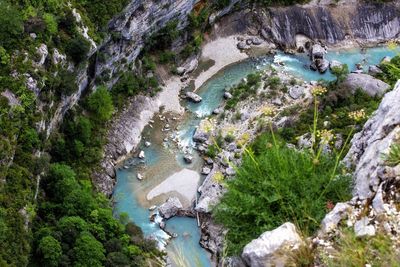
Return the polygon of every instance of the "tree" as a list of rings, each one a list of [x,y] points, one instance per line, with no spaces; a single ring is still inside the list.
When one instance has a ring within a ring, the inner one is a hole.
[[[49,173],[45,179],[48,183],[47,185],[49,194],[56,202],[62,203],[68,194],[80,187],[75,178],[75,173],[68,165],[55,163],[57,164],[51,164]]]
[[[85,59],[90,50],[90,45],[88,41],[83,37],[79,34],[78,36],[69,41],[69,42],[66,47],[66,52],[68,56],[70,56],[75,63],[79,63]]]
[[[38,248],[39,252],[43,258],[43,261],[46,266],[58,266],[59,260],[62,254],[62,249],[60,244],[58,240],[51,236],[46,236],[41,239]]]
[[[74,249],[75,257],[76,261],[75,262],[75,266],[79,267],[90,266],[92,267],[103,266],[103,262],[105,261],[105,250],[102,244],[98,241],[88,232],[83,232],[76,241]]]
[[[88,102],[88,107],[89,109],[93,114],[94,119],[99,121],[102,122],[106,121],[111,118],[111,116],[114,111],[114,109],[111,96],[109,92],[106,87],[102,86],[101,86],[89,97]]]
[[[11,48],[11,46],[19,40],[18,36],[22,35],[24,29],[23,24],[22,15],[17,8],[10,4],[5,1],[1,1],[0,4],[0,44],[7,48]]]
[[[336,66],[331,69],[332,74],[335,76],[336,76],[336,84],[340,84],[339,83],[344,81],[346,78],[349,72],[347,64],[344,64],[340,66]]]
[[[58,26],[57,22],[55,18],[52,14],[48,13],[46,13],[43,15],[43,19],[46,25],[46,28],[48,32],[52,35],[56,34],[58,31]]]

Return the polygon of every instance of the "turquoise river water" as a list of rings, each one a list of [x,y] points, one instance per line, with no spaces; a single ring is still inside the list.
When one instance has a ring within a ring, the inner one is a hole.
[[[197,104],[191,103],[183,103],[188,108],[189,112],[177,126],[177,133],[175,138],[179,139],[180,149],[173,141],[165,141],[160,133],[164,122],[156,116],[154,126],[145,128],[142,141],[137,151],[144,150],[146,157],[143,161],[133,157],[126,160],[123,164],[124,168],[117,169],[117,183],[114,190],[115,207],[114,211],[116,215],[122,212],[126,212],[132,220],[142,229],[145,236],[155,238],[161,247],[165,247],[172,261],[172,266],[213,266],[208,252],[199,246],[200,234],[196,219],[185,217],[175,217],[167,221],[166,226],[167,231],[178,234],[176,238],[171,239],[166,247],[168,235],[154,222],[150,222],[149,217],[155,211],[149,211],[149,207],[162,204],[170,196],[184,197],[172,191],[149,200],[146,194],[153,188],[175,173],[185,169],[192,173],[199,173],[203,161],[194,153],[195,158],[192,164],[188,165],[182,161],[182,147],[190,149],[193,145],[192,138],[196,127],[202,118],[209,116],[213,110],[219,106],[223,100],[224,89],[238,83],[249,74],[266,68],[272,64],[277,68],[281,68],[286,71],[307,81],[323,79],[331,81],[335,77],[329,72],[322,75],[309,69],[309,58],[305,55],[289,55],[280,52],[274,56],[267,56],[243,61],[225,68],[202,86],[197,93],[203,98],[202,102]],[[355,63],[362,63],[366,68],[370,65],[379,63],[384,56],[395,56],[400,50],[389,50],[386,46],[364,50],[356,49],[328,52],[327,56],[329,60],[335,59],[348,65],[350,70],[355,70]],[[144,174],[145,178],[141,182],[137,178],[138,173]],[[152,145],[147,148],[144,144],[144,140],[151,141]],[[182,201],[189,205],[193,198]],[[198,174],[198,183],[205,179]],[[281,61],[285,64],[275,64]]]

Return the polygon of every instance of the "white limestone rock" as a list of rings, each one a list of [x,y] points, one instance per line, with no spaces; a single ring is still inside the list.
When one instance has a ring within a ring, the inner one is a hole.
[[[375,78],[370,75],[361,73],[350,73],[348,75],[343,83],[344,86],[348,88],[353,92],[354,92],[358,89],[360,89],[367,93],[368,95],[373,96],[382,96],[390,87],[391,86],[382,81]]]
[[[295,227],[292,223],[288,222],[273,230],[265,232],[258,238],[253,240],[243,248],[242,257],[249,267],[268,267],[272,266],[281,267],[285,266],[286,260],[287,260],[285,252],[288,252],[298,248],[303,242]]]
[[[180,201],[177,197],[169,197],[166,202],[159,207],[158,210],[160,214],[163,218],[168,219],[176,215],[179,211],[183,209],[183,207]]]

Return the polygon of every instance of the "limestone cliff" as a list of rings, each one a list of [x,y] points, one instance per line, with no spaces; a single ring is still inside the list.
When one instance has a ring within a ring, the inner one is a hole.
[[[317,5],[312,4],[301,6],[296,5],[288,7],[270,8],[263,10],[258,10],[254,12],[257,20],[260,24],[259,29],[264,38],[270,39],[283,48],[294,48],[296,45],[296,36],[301,35],[305,36],[313,40],[320,40],[325,43],[332,44],[349,39],[352,39],[358,42],[378,42],[399,37],[400,29],[399,2],[374,4],[366,3],[351,3],[347,4],[345,0],[343,4]]]

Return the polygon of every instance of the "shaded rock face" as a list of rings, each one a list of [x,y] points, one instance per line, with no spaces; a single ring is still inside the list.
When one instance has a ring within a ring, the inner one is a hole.
[[[382,41],[398,37],[400,30],[399,6],[395,3],[388,3],[384,4],[358,4],[334,6],[294,6],[278,8],[271,8],[256,15],[261,25],[261,29],[264,33],[263,36],[267,37],[275,42],[285,48],[292,48],[296,46],[296,35],[301,34],[313,40],[322,40],[330,44],[336,43],[350,37],[354,39],[374,41]]]
[[[384,162],[382,155],[387,153],[393,141],[400,133],[400,80],[393,90],[385,95],[378,109],[366,123],[361,131],[354,135],[351,147],[344,160],[345,164],[356,166],[354,174],[355,185],[353,195],[361,199],[365,199],[373,197],[378,190],[382,179],[385,177],[380,169]]]
[[[247,264],[252,267],[267,267],[271,266],[284,267],[286,262],[285,251],[288,252],[299,247],[303,242],[295,227],[292,223],[288,222],[273,230],[265,232],[258,238],[253,240],[243,248],[242,257]]]

